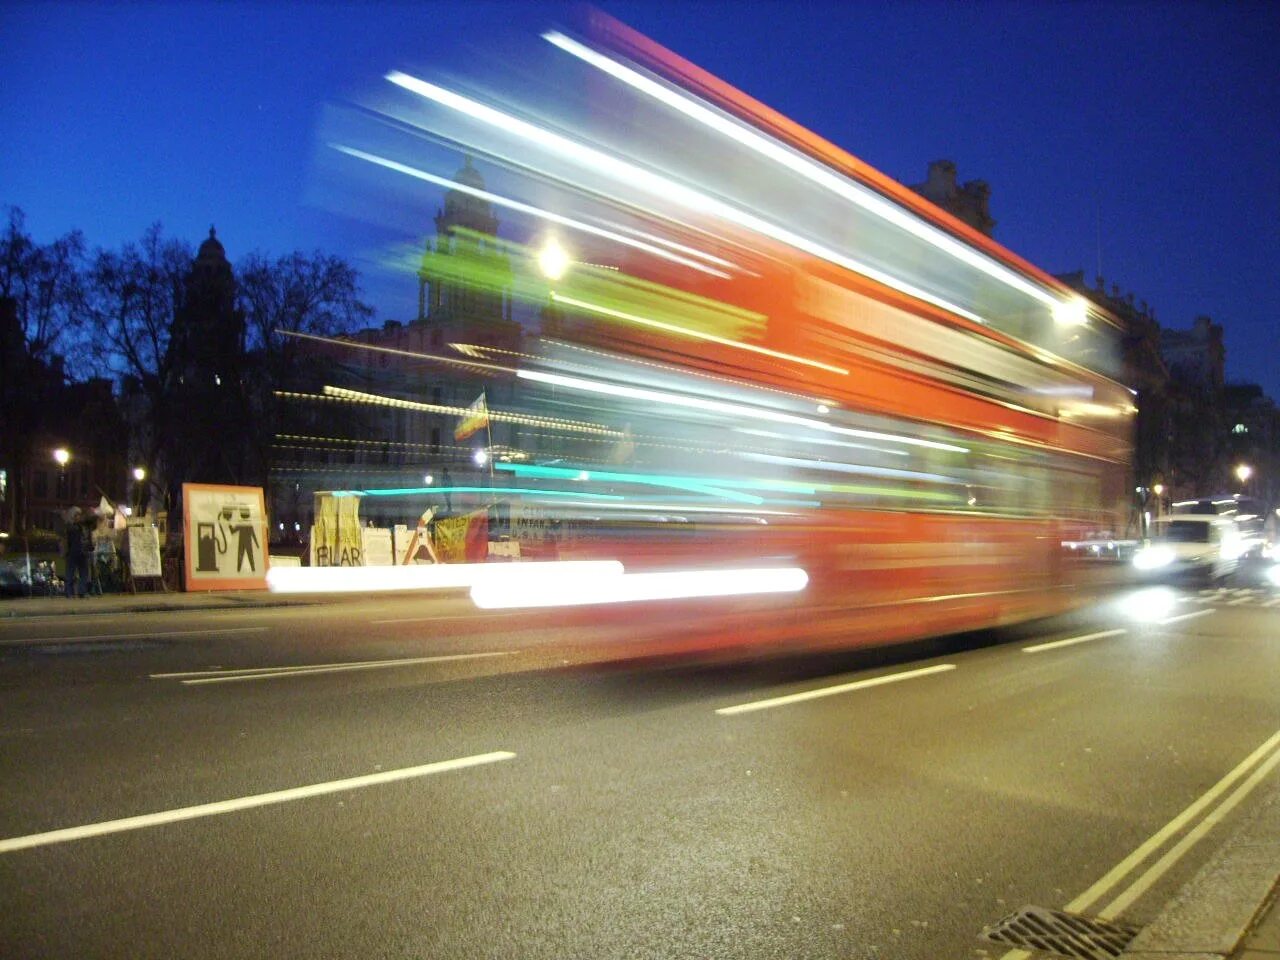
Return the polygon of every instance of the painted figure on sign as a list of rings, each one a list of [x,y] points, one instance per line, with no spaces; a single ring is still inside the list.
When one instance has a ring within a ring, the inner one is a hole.
[[[238,534],[237,565],[237,572],[242,572],[244,563],[247,558],[250,570],[256,572],[256,568],[254,560],[254,551],[259,545],[255,527],[256,525],[248,520],[249,513],[247,509],[241,508],[240,513],[242,523],[230,527],[231,532]]]

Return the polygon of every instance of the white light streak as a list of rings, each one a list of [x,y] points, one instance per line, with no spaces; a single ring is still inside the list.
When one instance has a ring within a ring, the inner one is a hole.
[[[962,484],[959,479],[931,473],[851,464],[842,462],[824,461],[759,453],[746,452],[739,454],[742,458],[753,461],[788,466],[796,466],[842,473],[900,479],[927,481],[948,484]]]
[[[787,441],[792,443],[799,442],[867,450],[894,456],[909,456],[908,452],[882,447],[824,438],[806,437],[799,437],[768,431],[746,428],[734,428],[734,432],[750,435]]]
[[[402,88],[537,145],[551,152],[609,175],[631,187],[643,190],[662,201],[675,203],[698,213],[715,216],[860,274],[898,291],[980,324],[987,323],[982,317],[916,286],[814,241],[649,170],[586,146],[421,79],[393,70],[385,78]]]
[[[382,592],[408,590],[461,589],[488,582],[499,584],[518,581],[541,583],[553,579],[622,574],[623,566],[619,561],[552,561],[542,562],[447,564],[368,567],[272,567],[267,574],[268,590],[279,593],[363,592]]]
[[[798,592],[808,584],[807,572],[797,567],[771,567],[765,568],[670,571],[624,574],[578,575],[536,583],[500,582],[477,583],[471,590],[472,601],[483,610],[519,607],[550,607],[645,601]]]
[[[332,143],[331,147],[339,152],[438,186],[457,191],[485,200],[495,205],[624,245],[719,278],[730,278],[729,274],[676,254],[652,243],[626,236],[613,230],[603,228],[456,181],[429,173],[420,169],[348,146]],[[705,259],[732,265],[704,254],[700,254]],[[660,241],[671,247],[681,247],[670,242]],[[688,252],[699,253],[689,248],[681,248]]]
[[[815,419],[762,408],[750,407],[734,403],[603,382],[540,371],[517,369],[518,378],[590,392],[708,411],[734,416],[797,425],[818,431],[967,454],[968,448],[926,439],[837,426]]]
[[[780,164],[955,258],[1056,309],[1062,303],[1059,299],[998,262],[956,240],[944,232],[862,186],[851,181],[827,167],[680,92],[555,31],[549,31],[542,36],[557,47],[744,146]]]

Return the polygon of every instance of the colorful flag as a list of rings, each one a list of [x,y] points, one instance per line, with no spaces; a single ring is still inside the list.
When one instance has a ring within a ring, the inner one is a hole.
[[[489,415],[484,390],[478,398],[467,408],[467,412],[461,420],[454,433],[455,440],[463,440],[471,436],[480,429],[486,427],[489,422]]]

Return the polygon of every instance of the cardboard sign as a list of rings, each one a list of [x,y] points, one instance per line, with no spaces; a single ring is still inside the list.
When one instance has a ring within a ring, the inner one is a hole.
[[[267,523],[262,488],[183,483],[183,517],[186,590],[266,589],[267,553]]]
[[[162,567],[159,544],[159,530],[149,522],[141,521],[127,523],[130,574],[135,578],[162,576]]]
[[[366,527],[361,530],[363,545],[363,562],[365,566],[390,566],[395,565],[395,558],[394,554],[391,528],[374,528]]]

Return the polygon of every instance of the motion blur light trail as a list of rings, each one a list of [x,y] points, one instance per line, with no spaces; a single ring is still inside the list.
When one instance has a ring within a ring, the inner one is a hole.
[[[726,279],[731,275],[707,266],[703,263],[678,255],[662,247],[668,246],[732,267],[729,262],[659,238],[652,238],[652,243],[626,236],[617,230],[607,229],[483,190],[351,147],[335,143],[330,145],[337,151],[436,185],[482,199],[492,204],[638,249],[681,265]]]
[[[517,564],[487,563],[467,563],[373,567],[272,567],[267,574],[268,587],[274,593],[381,592],[452,589],[472,587],[484,583],[493,583],[501,589],[509,589],[521,582],[529,583],[532,589],[539,590],[561,578],[618,576],[623,572],[622,564],[615,560],[575,561],[531,562]]]
[[[552,582],[506,582],[482,581],[471,588],[471,599],[481,609],[571,606],[647,601],[787,593],[802,591],[808,583],[808,574],[797,566],[715,570],[690,570],[636,573],[591,572]]]

